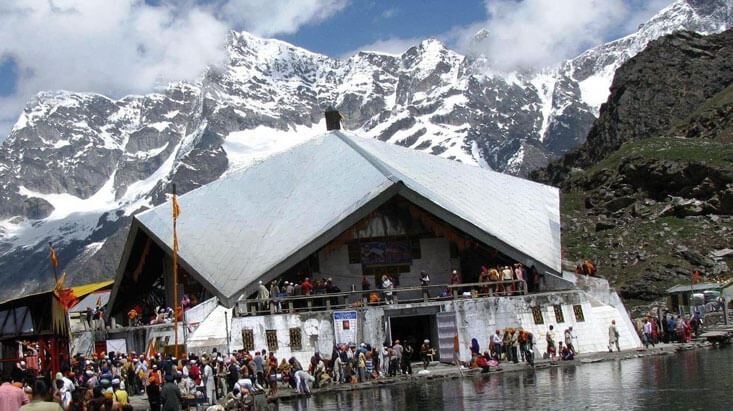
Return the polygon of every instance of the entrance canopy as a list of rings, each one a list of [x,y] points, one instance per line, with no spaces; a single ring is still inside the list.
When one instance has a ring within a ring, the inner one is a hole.
[[[535,265],[541,270],[560,273],[560,245],[559,193],[556,188],[374,140],[361,138],[342,131],[332,131],[246,169],[238,171],[179,197],[181,212],[178,222],[179,256],[184,269],[228,306],[232,306],[240,296],[254,292],[258,281],[267,282],[327,244],[389,199],[399,195],[480,241],[527,265]],[[112,295],[112,305],[124,273],[135,269],[128,266],[133,242],[138,234],[144,233],[169,254],[172,247],[171,206],[169,202],[134,217]]]

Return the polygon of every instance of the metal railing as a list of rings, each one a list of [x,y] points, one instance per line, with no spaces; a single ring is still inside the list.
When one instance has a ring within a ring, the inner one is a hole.
[[[524,295],[528,294],[527,283],[522,280],[506,280],[481,283],[443,284],[437,285],[402,287],[387,289],[376,289],[292,296],[280,296],[267,299],[247,299],[238,301],[235,307],[235,316],[261,315],[356,308],[372,306],[441,301],[456,299]]]

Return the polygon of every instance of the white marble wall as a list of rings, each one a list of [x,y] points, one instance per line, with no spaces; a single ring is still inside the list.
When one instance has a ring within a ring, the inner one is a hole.
[[[470,342],[472,338],[478,339],[482,352],[488,348],[489,337],[498,329],[522,327],[534,334],[538,350],[542,353],[546,351],[545,335],[550,325],[554,326],[557,341],[563,341],[563,331],[571,325],[577,338],[574,342],[579,352],[595,352],[608,350],[608,330],[611,320],[615,319],[620,336],[621,349],[640,348],[640,343],[634,330],[630,328],[627,314],[612,306],[593,302],[584,291],[575,290],[556,293],[515,297],[499,297],[475,299],[461,299],[438,302],[398,305],[389,308],[409,308],[437,304],[442,312],[455,312],[461,350],[460,359],[470,360]],[[242,349],[242,328],[250,328],[254,330],[255,349],[267,348],[265,330],[278,329],[278,357],[294,356],[302,361],[308,361],[315,350],[329,357],[333,347],[334,335],[332,315],[329,311],[310,313],[234,318],[232,322],[232,349]],[[378,347],[385,339],[384,308],[380,306],[359,310],[359,321],[358,342],[365,342]],[[296,351],[289,348],[289,328],[300,327],[303,338],[303,349]],[[532,314],[532,306],[541,306],[543,314],[544,324],[535,324]],[[582,306],[585,321],[576,321],[573,309],[576,304]],[[553,305],[560,305],[563,312],[564,322],[557,323]],[[318,335],[309,336],[306,331],[306,323],[317,324]]]

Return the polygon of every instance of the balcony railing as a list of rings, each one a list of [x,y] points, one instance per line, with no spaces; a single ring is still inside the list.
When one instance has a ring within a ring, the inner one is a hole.
[[[377,289],[292,296],[279,296],[266,299],[247,299],[238,301],[235,310],[234,316],[267,315],[272,314],[344,309],[349,309],[372,306],[443,301],[455,299],[524,295],[528,293],[526,282],[521,280],[508,280],[482,283],[445,284],[424,286],[402,287],[390,289]]]

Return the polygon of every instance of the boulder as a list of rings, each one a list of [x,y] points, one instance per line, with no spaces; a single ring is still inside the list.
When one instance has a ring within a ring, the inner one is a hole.
[[[595,231],[598,232],[607,230],[612,229],[616,227],[616,223],[609,219],[602,219],[596,223],[595,227]]]
[[[685,199],[677,197],[673,203],[674,211],[674,215],[681,218],[691,216],[697,216],[705,214],[707,204],[702,201],[695,199]]]
[[[601,206],[610,212],[614,212],[625,208],[634,203],[637,200],[633,197],[627,196],[621,196],[623,197],[618,197],[609,201],[605,203]]]
[[[712,267],[716,264],[712,259],[704,256],[700,253],[694,250],[691,250],[683,246],[678,246],[674,254],[684,259],[694,266]]]

